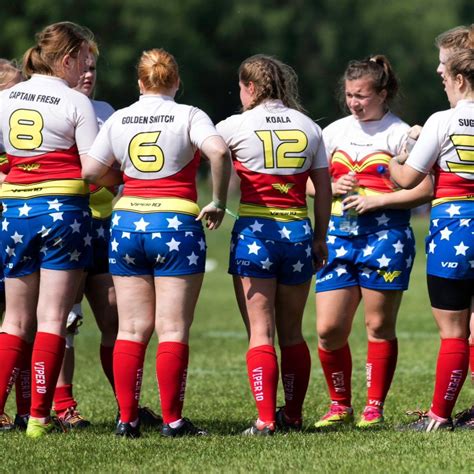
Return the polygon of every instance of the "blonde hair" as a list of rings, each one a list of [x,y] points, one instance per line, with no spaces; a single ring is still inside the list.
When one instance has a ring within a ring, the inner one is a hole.
[[[435,40],[435,43],[438,48],[442,48],[451,50],[455,50],[470,49],[474,48],[474,24],[470,24],[472,25],[466,26],[462,25],[451,29],[444,32],[437,36]]]
[[[449,76],[455,77],[459,74],[463,76],[470,85],[471,90],[474,90],[474,49],[470,48],[470,49],[459,50],[453,53],[449,58],[446,64],[446,71]]]
[[[4,90],[15,78],[21,77],[21,70],[17,66],[15,62],[4,59],[0,59],[0,90]]]
[[[77,56],[83,44],[87,43],[94,54],[98,54],[98,49],[91,31],[87,28],[71,22],[59,22],[48,26],[36,35],[36,45],[28,49],[23,56],[23,69],[24,75],[28,77],[35,73],[47,75],[55,75],[55,70],[59,62],[67,55],[74,57]]]
[[[138,66],[138,77],[146,90],[153,92],[157,92],[163,89],[170,89],[176,85],[180,79],[179,74],[179,67],[173,55],[163,49],[156,48],[142,53]]]
[[[271,56],[259,54],[248,58],[242,62],[238,70],[239,80],[247,87],[251,81],[255,87],[255,97],[247,109],[252,109],[267,99],[276,99],[281,100],[284,105],[290,108],[304,112],[304,109],[300,103],[298,91],[298,78],[296,72],[288,65]]]

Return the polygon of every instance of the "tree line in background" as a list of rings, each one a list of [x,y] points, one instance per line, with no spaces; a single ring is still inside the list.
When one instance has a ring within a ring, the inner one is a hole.
[[[380,53],[388,56],[401,81],[402,97],[393,108],[407,123],[423,123],[434,111],[449,108],[435,69],[439,61],[434,39],[440,32],[461,24],[474,22],[474,5],[472,0],[317,0],[120,0],[22,0],[18,2],[0,0],[3,21],[0,31],[0,57],[20,58],[25,50],[33,44],[34,34],[48,24],[58,21],[69,20],[88,26],[95,34],[99,44],[98,81],[96,98],[107,101],[117,108],[128,105],[137,98],[136,65],[142,50],[160,46],[173,53],[178,60],[183,84],[176,101],[198,106],[207,112],[216,122],[239,110],[239,97],[236,71],[241,61],[250,55],[261,53],[273,55],[291,65],[299,75],[301,99],[310,116],[323,127],[343,114],[336,97],[338,82],[348,61]]]

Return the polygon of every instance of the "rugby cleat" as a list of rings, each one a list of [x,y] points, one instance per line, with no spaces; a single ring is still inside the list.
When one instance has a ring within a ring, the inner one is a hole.
[[[209,434],[204,430],[197,427],[187,418],[182,418],[179,426],[174,428],[167,424],[163,423],[161,430],[161,435],[167,437],[197,436],[206,436]]]
[[[242,436],[273,436],[275,432],[276,427],[276,423],[272,422],[268,423],[257,420],[248,428],[242,432]]]
[[[22,431],[26,431],[28,422],[29,418],[29,415],[22,415],[16,414],[15,417],[14,424],[16,428]]]
[[[474,406],[471,407],[455,415],[455,419],[454,424],[455,429],[474,430]]]
[[[329,430],[337,428],[343,426],[352,424],[354,421],[354,416],[352,407],[348,407],[340,405],[331,404],[329,411],[318,421],[315,424],[315,428],[319,430]]]
[[[37,439],[45,436],[55,430],[56,426],[52,419],[47,423],[43,423],[36,419],[30,417],[28,421],[26,432],[26,437],[33,439]]]
[[[15,428],[15,426],[13,420],[5,413],[1,415],[0,416],[0,431],[9,431]]]
[[[87,420],[83,418],[81,414],[73,406],[62,412],[57,414],[57,420],[59,421],[63,428],[70,430],[73,429],[81,429],[89,427],[91,423]]]
[[[377,428],[382,426],[384,422],[383,410],[379,408],[371,406],[366,406],[362,414],[360,419],[356,425],[357,428],[362,429],[366,429]]]
[[[157,414],[151,409],[148,407],[138,407],[138,416],[140,420],[141,425],[147,427],[161,427],[163,421],[162,417]]]
[[[278,430],[287,432],[290,431],[302,431],[302,418],[289,418],[285,413],[285,406],[279,407],[276,413],[276,426]]]
[[[141,435],[139,427],[140,423],[138,422],[137,426],[134,427],[131,423],[127,423],[120,421],[119,421],[116,426],[115,435],[118,436],[135,439],[139,438]]]
[[[454,427],[451,417],[446,420],[447,421],[441,422],[436,420],[429,415],[429,412],[426,412],[419,410],[405,412],[409,416],[413,415],[418,416],[418,420],[405,425],[399,426],[397,431],[405,431],[428,432],[434,432],[440,430],[453,431]]]

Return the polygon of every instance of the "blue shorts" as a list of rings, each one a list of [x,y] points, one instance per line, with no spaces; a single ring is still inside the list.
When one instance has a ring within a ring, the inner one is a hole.
[[[105,274],[109,272],[108,252],[110,239],[110,231],[111,219],[98,219],[92,218],[92,235],[90,240],[92,248],[92,252],[93,256],[91,264],[87,269],[88,273],[91,275]]]
[[[474,279],[474,218],[437,218],[431,219],[430,232],[426,239],[427,269],[427,274],[444,278],[461,280]]]
[[[276,278],[280,284],[295,285],[303,283],[311,279],[314,274],[312,256],[312,237],[296,243],[278,241],[244,235],[233,232],[231,243],[229,266],[229,273],[242,276],[261,278]]]
[[[91,257],[91,248],[87,243],[87,237],[91,231],[91,218],[88,211],[78,209],[24,217],[12,217],[4,214],[2,222],[1,240],[3,248],[4,273],[6,278],[13,278],[25,276],[35,272],[42,268],[57,270],[67,270],[84,268],[89,265]]]
[[[413,232],[410,227],[403,226],[386,229],[366,235],[348,237],[329,234],[327,240],[329,253],[327,266],[317,273],[316,282],[316,291],[320,292],[355,286],[378,290],[407,290],[415,253],[415,244]]]

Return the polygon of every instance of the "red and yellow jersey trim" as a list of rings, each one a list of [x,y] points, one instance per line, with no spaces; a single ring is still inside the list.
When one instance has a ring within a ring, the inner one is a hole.
[[[239,217],[254,217],[267,218],[279,221],[286,222],[305,219],[308,217],[307,207],[288,207],[284,208],[260,206],[255,204],[241,203],[238,211]]]
[[[474,203],[474,195],[470,194],[472,195],[462,196],[456,196],[444,197],[436,198],[432,201],[432,205],[433,207],[439,205],[450,202],[461,201],[473,201]]]
[[[105,187],[99,187],[90,185],[90,201],[89,203],[91,210],[93,218],[100,219],[105,219],[111,216],[113,207],[113,201],[115,194],[109,189]]]
[[[83,179],[70,179],[68,180],[50,180],[38,182],[31,184],[24,184],[4,182],[1,188],[0,195],[1,199],[26,199],[51,195],[68,195],[87,196],[89,193],[89,188]]]
[[[199,208],[197,204],[191,200],[176,198],[145,198],[141,197],[121,196],[114,206],[114,211],[130,211],[142,213],[169,212],[176,212],[196,216],[199,214]]]

